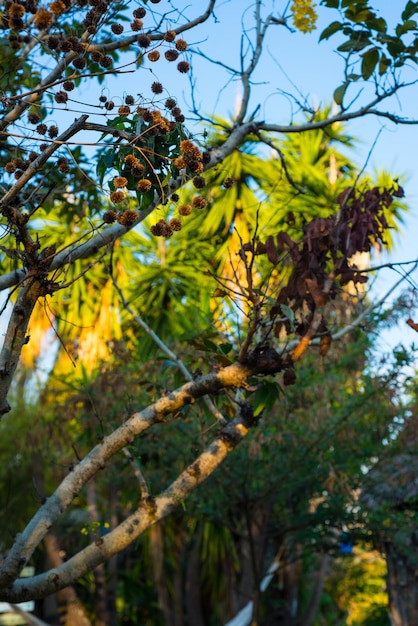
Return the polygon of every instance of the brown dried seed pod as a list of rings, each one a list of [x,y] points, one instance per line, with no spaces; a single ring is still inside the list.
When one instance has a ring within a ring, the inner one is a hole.
[[[67,80],[68,81],[64,81],[63,86],[62,84],[64,90],[67,91],[72,91],[75,87],[75,85],[73,81]]]
[[[40,120],[41,118],[39,114],[35,112],[30,112],[28,115],[28,119],[29,123],[33,124],[37,124]]]
[[[185,61],[182,61],[178,63],[177,68],[180,73],[187,73],[190,69],[190,65],[189,63]]]
[[[133,105],[135,101],[133,96],[131,95],[127,95],[125,98],[125,104],[129,105]]]
[[[58,168],[61,173],[68,173],[70,170],[69,164],[67,163],[62,163],[58,165]]]
[[[105,212],[103,216],[103,221],[106,223],[110,223],[108,224],[115,222],[117,218],[117,213],[114,211],[110,210],[110,211]]]
[[[101,66],[106,69],[110,68],[112,65],[113,60],[111,59],[113,58],[108,55],[105,55],[104,57],[103,55],[99,62],[100,66]]]
[[[83,57],[77,57],[73,62],[73,66],[77,69],[84,69],[87,63],[85,58]]]
[[[47,38],[46,43],[51,50],[54,50],[58,48],[60,42],[60,38],[59,37],[55,35],[52,35]]]
[[[35,161],[38,158],[39,154],[33,151],[29,153],[29,161],[31,162]]]
[[[64,91],[59,91],[55,94],[54,98],[55,102],[60,103],[66,103],[68,100],[68,94]]]
[[[131,111],[129,106],[125,105],[124,105],[118,108],[118,114],[123,117],[127,117],[130,113]]]
[[[155,50],[148,53],[147,58],[148,58],[150,62],[155,62],[159,60],[160,58],[160,52],[157,50]]]
[[[170,228],[174,231],[179,231],[182,229],[182,225],[181,221],[177,218],[172,218],[168,223]]]
[[[138,36],[138,43],[141,48],[147,48],[149,47],[151,43],[151,39],[148,35],[144,34],[142,34]]]
[[[113,109],[115,106],[114,102],[112,101],[107,101],[105,104],[105,109],[109,111]]]
[[[185,51],[187,48],[187,43],[186,41],[182,39],[178,39],[175,43],[175,46],[178,51]]]
[[[65,4],[62,0],[54,0],[49,6],[48,8],[51,13],[55,15],[59,15],[65,12],[66,8],[67,8]]]
[[[188,169],[193,173],[197,174],[203,171],[203,166],[202,162],[194,159],[193,159],[188,162]]]
[[[200,176],[195,176],[192,182],[196,189],[203,189],[206,185],[206,181],[204,177]]]
[[[140,19],[146,16],[146,10],[143,8],[138,8],[133,11],[133,16],[136,18]]]
[[[230,188],[234,185],[235,181],[232,177],[228,177],[224,180],[223,185],[223,187],[226,189]]]
[[[113,178],[113,183],[115,188],[121,188],[126,187],[127,183],[128,185],[128,181],[125,177],[121,176],[120,176]]]
[[[136,178],[138,178],[143,176],[145,171],[145,167],[140,163],[138,161],[138,165],[135,165],[131,167],[131,171],[132,175]]]
[[[174,41],[176,36],[176,32],[174,30],[170,30],[166,32],[164,36],[164,40],[170,43]]]
[[[103,58],[103,54],[101,51],[97,50],[92,50],[90,54],[91,58],[94,62],[101,62],[99,61]]]
[[[208,204],[206,199],[201,196],[195,196],[192,200],[192,206],[200,210],[204,209],[207,205]]]
[[[180,170],[183,169],[184,169],[187,167],[187,163],[183,156],[181,156],[174,158],[172,162],[175,167]]]
[[[175,119],[176,123],[181,124],[183,124],[185,121],[185,116],[183,114],[179,114],[181,115],[175,117]]]
[[[210,163],[211,157],[210,152],[206,151],[202,153],[202,161],[205,165]]]
[[[129,210],[127,210],[117,217],[117,221],[122,225],[126,227],[130,227],[134,225],[138,218],[139,214],[137,211]]]
[[[110,194],[110,199],[112,203],[116,204],[121,203],[124,199],[125,198],[125,194],[123,192],[119,191],[115,191]]]
[[[159,82],[155,81],[157,82],[152,83],[151,87],[151,91],[155,94],[161,94],[163,91],[163,85]]]
[[[135,32],[141,31],[143,27],[143,23],[142,21],[138,19],[134,19],[131,23],[130,26],[132,31]]]
[[[186,204],[178,207],[178,213],[183,216],[187,216],[191,214],[192,210],[192,206],[190,204]]]
[[[11,161],[5,164],[5,171],[10,174],[15,172],[17,168],[16,169],[16,165],[14,161]]]
[[[125,163],[130,167],[131,167],[139,163],[138,159],[134,155],[130,154],[125,157]]]
[[[166,59],[167,60],[171,62],[176,61],[179,55],[178,51],[173,49],[172,49],[165,51],[164,55]]]
[[[175,107],[177,103],[176,103],[175,99],[171,98],[168,98],[165,102],[165,107],[170,110],[171,110]]]
[[[104,103],[108,102],[107,101],[107,97],[105,95],[101,95],[99,98],[99,102]]]
[[[124,29],[123,25],[118,23],[119,24],[112,24],[111,27],[112,32],[117,35],[123,33]]]
[[[17,18],[22,18],[25,13],[25,7],[22,5],[15,2],[14,2],[7,8],[7,12],[10,17]]]
[[[36,11],[33,22],[36,27],[40,30],[47,29],[52,23],[54,18],[52,14],[48,10],[41,8]]]
[[[138,181],[137,186],[137,190],[141,193],[145,193],[149,191],[152,187],[152,185],[150,181],[146,179],[142,179]]]

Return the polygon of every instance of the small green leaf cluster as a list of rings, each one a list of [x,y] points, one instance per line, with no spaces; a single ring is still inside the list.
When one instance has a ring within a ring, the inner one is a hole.
[[[338,9],[342,19],[331,22],[323,31],[320,36],[320,41],[327,39],[340,32],[346,39],[336,48],[341,53],[346,54],[350,61],[350,71],[347,75],[345,81],[334,91],[334,101],[341,107],[349,85],[361,79],[366,81],[374,76],[376,82],[409,62],[418,63],[418,28],[417,21],[413,18],[418,12],[418,2],[408,1],[395,28],[395,33],[390,32],[386,20],[378,15],[376,11],[370,6],[368,0],[361,0],[354,2],[347,0],[322,0],[322,4],[329,8]],[[358,68],[353,68],[353,61],[358,54]]]

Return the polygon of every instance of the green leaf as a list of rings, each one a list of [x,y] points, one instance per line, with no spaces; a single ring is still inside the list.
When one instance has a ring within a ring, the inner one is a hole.
[[[283,314],[292,324],[294,321],[294,311],[288,306],[284,304],[281,304],[280,307]]]
[[[319,42],[325,39],[327,39],[337,32],[342,29],[343,25],[338,21],[333,21],[328,27],[324,29],[319,38]]]
[[[364,54],[362,59],[361,70],[364,80],[368,80],[373,73],[379,60],[379,52],[378,48],[374,47],[369,50]]]
[[[320,4],[325,6],[329,8],[338,8],[339,6],[339,0],[321,0],[321,2]]]
[[[379,74],[382,75],[385,73],[390,66],[391,62],[382,52],[379,64]]]
[[[409,0],[406,5],[401,15],[401,19],[405,21],[407,20],[413,15],[418,12],[418,2],[413,2]]]
[[[349,82],[346,82],[340,86],[334,91],[333,98],[335,103],[340,106],[342,105],[343,99],[346,91],[349,84]]]
[[[414,20],[407,20],[402,24],[398,24],[396,27],[396,34],[399,38],[400,37],[407,32],[411,30],[416,30],[417,28],[417,22]]]

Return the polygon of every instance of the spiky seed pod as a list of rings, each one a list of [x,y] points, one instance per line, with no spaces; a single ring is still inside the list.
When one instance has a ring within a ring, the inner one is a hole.
[[[172,108],[171,112],[174,117],[181,115],[181,109],[177,106],[176,106]]]
[[[14,164],[15,162],[16,169],[22,169],[22,170],[26,169],[25,166],[25,162],[24,160],[20,158],[16,158],[15,160],[14,158]]]
[[[138,161],[138,165],[134,165],[131,167],[131,171],[132,175],[136,178],[143,177],[145,171],[145,167],[140,163]]]
[[[67,81],[64,81],[63,85],[62,85],[64,90],[66,91],[70,91],[74,90],[75,86],[74,82],[69,80],[65,80]]]
[[[16,169],[16,165],[14,161],[11,161],[5,164],[5,171],[10,174],[15,172],[17,168]]]
[[[81,56],[74,59],[73,64],[74,67],[81,70],[85,68],[87,63],[85,58]]]
[[[100,66],[101,66],[106,69],[110,68],[112,65],[113,60],[111,59],[113,58],[108,55],[105,55],[104,57],[103,55],[99,62]]]
[[[174,30],[170,30],[166,32],[164,36],[164,40],[170,43],[174,41],[176,36],[176,32]]]
[[[128,181],[125,177],[121,176],[120,176],[113,178],[113,184],[115,188],[121,188],[126,187],[127,183],[128,185]]]
[[[133,105],[135,101],[133,96],[131,95],[127,95],[125,98],[125,104],[129,105]]]
[[[182,61],[178,63],[177,68],[180,73],[187,73],[190,69],[190,64],[186,61]]]
[[[143,8],[138,8],[133,11],[133,15],[135,18],[142,19],[146,14],[146,10]]]
[[[171,196],[171,200],[174,202],[177,202],[179,199],[179,195],[177,193],[173,193]]]
[[[94,62],[100,62],[103,57],[103,53],[101,51],[97,50],[92,50],[90,54],[91,58]]]
[[[66,53],[73,50],[73,43],[67,39],[65,40],[63,40],[60,45],[60,49],[65,53]]]
[[[178,51],[174,50],[175,49],[170,49],[165,52],[164,55],[167,61],[173,62],[173,61],[177,60],[177,59],[179,55]]]
[[[30,112],[28,115],[28,119],[29,123],[33,124],[37,124],[40,120],[41,118],[39,114],[35,112]]]
[[[89,34],[92,35],[96,34],[97,30],[96,26],[92,25],[88,25],[87,27],[86,25],[86,29]]]
[[[31,162],[35,161],[38,158],[39,154],[33,151],[29,153],[29,161]]]
[[[115,106],[114,102],[110,100],[105,103],[105,109],[109,111],[111,111]]]
[[[145,193],[149,191],[152,187],[152,185],[150,181],[146,179],[140,179],[137,184],[137,190],[141,193]]]
[[[103,221],[108,224],[113,223],[116,221],[117,217],[117,213],[114,211],[110,210],[110,211],[105,212],[103,216]]]
[[[234,185],[235,181],[232,177],[228,177],[224,180],[223,185],[223,187],[226,189],[230,188]]]
[[[161,236],[162,234],[162,229],[160,225],[156,224],[150,227],[151,234],[155,236]]]
[[[59,91],[55,94],[54,99],[56,103],[66,103],[68,100],[68,94],[64,91]]]
[[[176,103],[175,99],[171,98],[168,98],[165,102],[165,107],[170,110],[171,110],[175,107],[177,103]]]
[[[177,41],[176,39],[175,45],[176,49],[181,52],[186,50],[188,45],[186,41],[183,39],[178,39]]]
[[[197,174],[203,171],[203,166],[202,162],[194,159],[193,159],[188,162],[188,168],[192,173]]]
[[[168,223],[170,227],[173,231],[179,231],[182,229],[182,225],[181,221],[177,218],[172,218]]]
[[[99,98],[99,102],[104,103],[108,102],[107,101],[107,97],[105,95],[101,95]]]
[[[115,191],[110,194],[110,199],[112,203],[116,204],[121,203],[124,199],[125,198],[125,194],[123,192],[119,191]]]
[[[73,46],[74,51],[75,51],[80,54],[84,54],[85,50],[85,48],[81,42],[78,41],[74,43]]]
[[[131,210],[127,210],[117,217],[117,221],[122,225],[129,228],[133,226],[137,220],[140,214],[136,211]]]
[[[181,170],[186,168],[187,167],[187,163],[184,157],[180,156],[173,159],[172,163],[177,169]]]
[[[125,105],[124,105],[118,108],[118,114],[122,117],[127,117],[130,113],[131,111],[129,106]]]
[[[138,159],[134,155],[130,154],[125,157],[125,163],[130,167],[131,167],[139,163]]]
[[[138,19],[134,19],[131,23],[130,25],[133,32],[137,32],[143,29],[143,23],[142,21]]]
[[[58,165],[58,168],[61,173],[67,173],[71,170],[70,169],[68,162],[66,163],[62,163]]]
[[[7,9],[7,13],[9,17],[16,18],[22,18],[25,13],[25,8],[23,5],[16,3],[18,2],[13,2]]]
[[[41,8],[36,11],[33,22],[36,27],[40,30],[47,29],[52,23],[54,18],[52,14],[48,10]]]
[[[190,204],[186,204],[178,207],[178,213],[183,216],[187,216],[191,214],[192,210],[192,206]]]
[[[17,179],[19,179],[22,175],[24,172],[21,170],[17,170],[14,174],[14,178]]]
[[[203,189],[206,185],[206,181],[204,177],[200,176],[195,176],[192,181],[195,188],[198,189]]]
[[[119,24],[112,24],[111,27],[112,32],[117,35],[123,33],[124,29],[123,25],[118,23]]]
[[[147,57],[150,62],[155,62],[159,60],[160,58],[160,52],[157,50],[155,50],[148,53]]]
[[[161,94],[163,91],[163,85],[159,82],[155,81],[157,82],[152,83],[151,87],[151,91],[155,94]]]
[[[181,124],[183,124],[185,121],[185,116],[183,114],[179,114],[181,115],[175,117],[175,119],[176,123]]]
[[[207,205],[208,204],[206,199],[201,196],[195,196],[192,200],[192,204],[195,208],[200,210],[204,209]]]
[[[202,163],[206,165],[210,163],[211,157],[210,152],[206,151],[202,153]]]
[[[139,35],[137,41],[138,41],[138,45],[142,48],[147,48],[149,47],[151,43],[151,39],[148,35],[144,34],[140,34],[142,35]]]
[[[48,146],[48,144],[46,143],[42,143],[39,148],[41,152],[45,151]]]
[[[152,4],[157,4],[162,0],[150,0]]]
[[[55,15],[59,15],[65,12],[66,8],[67,8],[65,4],[62,0],[54,0],[49,6],[48,8],[51,13]]]

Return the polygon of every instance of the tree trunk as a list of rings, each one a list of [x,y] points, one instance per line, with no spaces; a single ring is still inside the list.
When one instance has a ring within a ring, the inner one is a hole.
[[[317,574],[314,588],[308,608],[305,615],[301,621],[301,626],[313,626],[315,618],[320,602],[325,582],[328,572],[330,560],[330,556],[325,553],[322,556],[319,570]]]
[[[92,626],[76,593],[73,587],[70,586],[63,589],[56,594],[60,612],[60,624],[63,626]],[[44,539],[44,543],[48,560],[51,567],[57,567],[62,564],[63,560],[60,553],[56,537],[52,533],[48,533]]]
[[[95,585],[94,594],[95,626],[110,626],[106,597],[107,595],[105,570],[104,563],[94,568],[93,573]],[[97,503],[96,482],[94,478],[87,483],[87,493],[88,509],[91,521],[100,524],[100,517],[97,507]],[[100,525],[90,534],[91,541],[97,539],[96,533],[100,534]]]
[[[416,626],[418,623],[418,577],[416,568],[410,564],[405,556],[400,554],[393,543],[387,543],[385,547],[388,573],[387,578],[387,582],[389,598],[389,607],[392,626]]]

